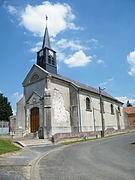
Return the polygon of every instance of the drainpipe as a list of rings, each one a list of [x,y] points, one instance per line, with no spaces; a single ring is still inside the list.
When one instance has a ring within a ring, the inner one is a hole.
[[[80,132],[82,132],[82,126],[81,115],[80,102],[80,96],[79,95],[80,89],[78,89],[78,113],[80,121],[79,120],[80,124]]]

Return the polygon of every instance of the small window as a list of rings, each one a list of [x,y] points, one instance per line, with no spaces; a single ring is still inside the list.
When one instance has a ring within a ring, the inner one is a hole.
[[[111,106],[111,114],[114,115],[114,107],[112,103]]]
[[[119,105],[118,107],[118,111],[121,117],[121,113]]]
[[[86,101],[86,110],[91,110],[90,100],[87,96]]]

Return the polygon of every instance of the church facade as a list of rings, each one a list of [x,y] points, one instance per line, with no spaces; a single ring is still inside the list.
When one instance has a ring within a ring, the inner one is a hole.
[[[48,30],[46,25],[42,48],[37,54],[37,64],[34,64],[23,82],[23,86],[24,90],[23,98],[17,103],[16,126],[16,135],[23,136],[33,133],[37,132],[40,139],[41,138],[49,138],[53,136],[58,133],[71,133],[90,132],[94,132],[109,129],[113,129],[112,128],[116,130],[125,129],[126,125],[124,115],[122,103],[102,90],[100,94],[98,90],[94,88],[80,83],[57,74],[56,53],[55,51],[51,49],[50,44]]]

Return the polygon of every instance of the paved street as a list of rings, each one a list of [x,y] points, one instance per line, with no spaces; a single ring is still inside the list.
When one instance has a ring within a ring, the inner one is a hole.
[[[55,151],[47,156],[41,159],[39,163],[39,172],[41,180],[76,180],[135,180],[135,134],[130,134],[94,141],[90,141],[86,143],[76,144],[65,148],[60,150]]]
[[[9,155],[4,155],[4,157],[0,156],[0,180],[25,180],[34,179],[33,174],[31,174],[31,169],[34,165],[36,161],[36,159],[40,158],[44,153],[44,155],[47,153],[51,150],[56,148],[60,146],[56,145],[51,145],[49,146],[43,145],[41,146],[32,146],[26,147],[22,150],[24,151],[19,152]]]

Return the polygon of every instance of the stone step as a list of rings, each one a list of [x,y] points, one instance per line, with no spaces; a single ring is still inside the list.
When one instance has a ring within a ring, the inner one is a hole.
[[[52,142],[47,139],[29,139],[25,140],[20,140],[15,143],[17,143],[23,147],[28,146],[32,146],[45,145],[49,145],[54,144]]]

